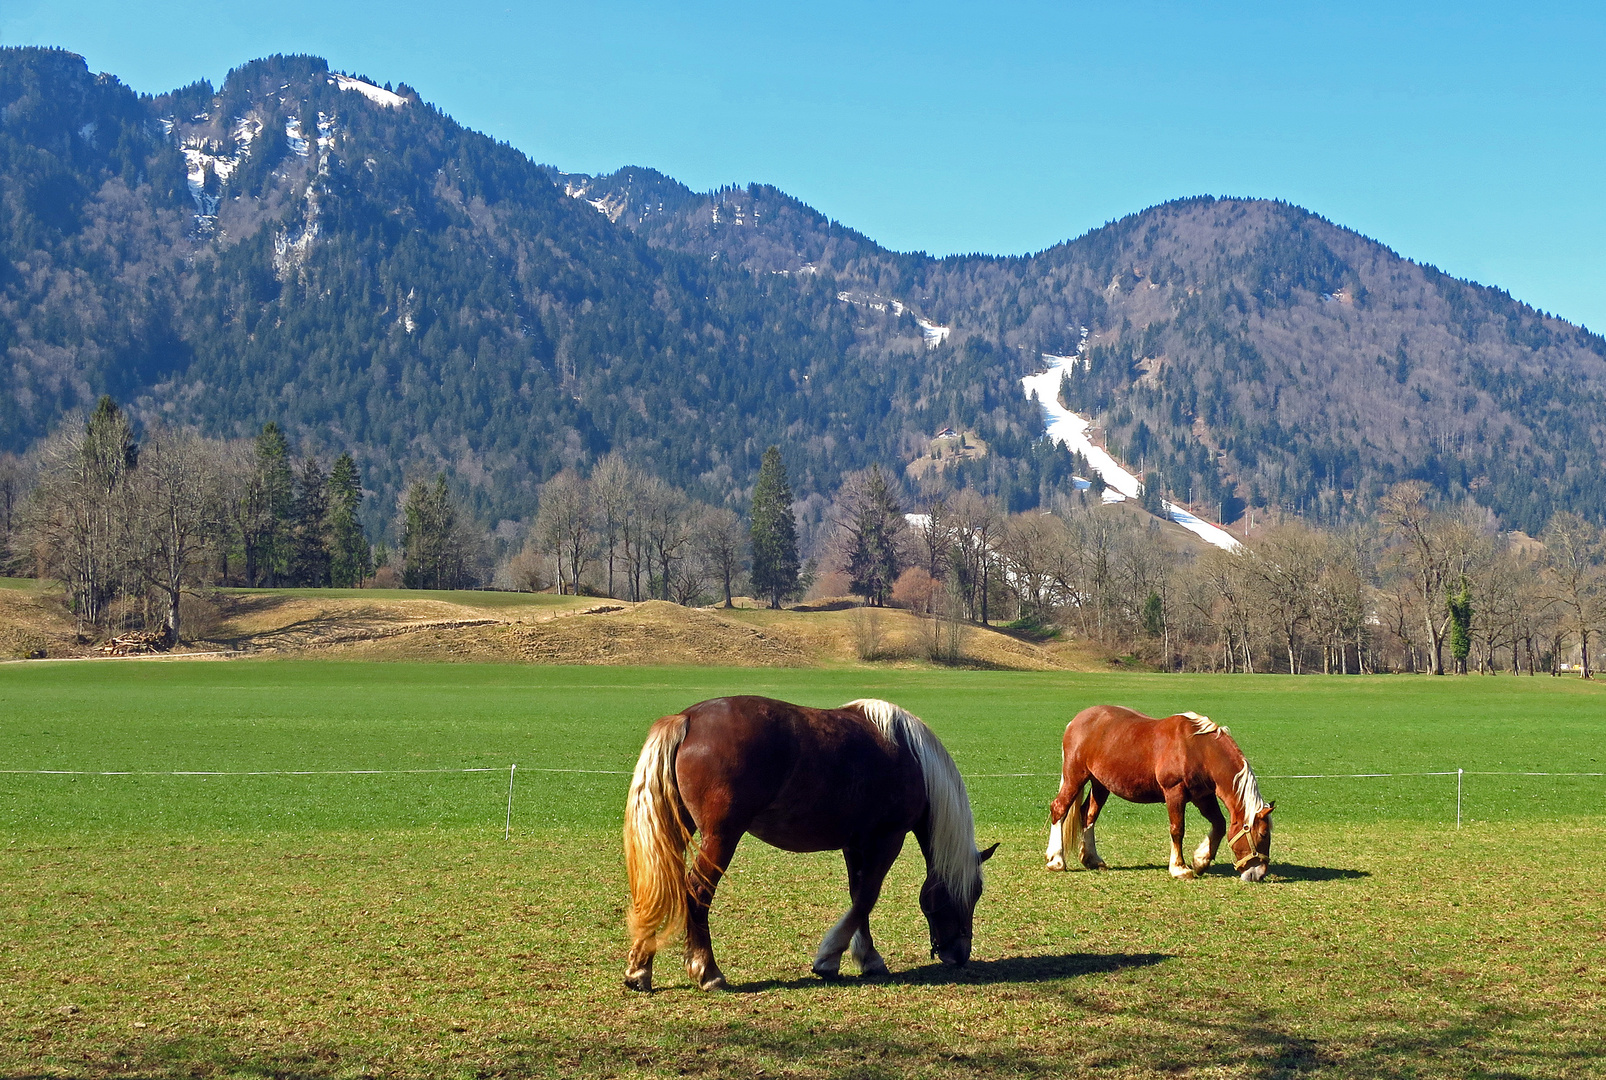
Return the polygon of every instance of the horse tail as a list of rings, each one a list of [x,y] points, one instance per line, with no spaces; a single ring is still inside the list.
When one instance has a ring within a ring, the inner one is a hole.
[[[1066,824],[1062,826],[1066,833],[1064,837],[1064,846],[1067,851],[1080,853],[1085,829],[1088,795],[1084,793],[1086,789],[1085,783],[1073,793],[1069,809],[1065,820]]]
[[[662,933],[669,937],[685,925],[687,910],[686,850],[691,838],[675,773],[675,755],[688,730],[687,716],[678,714],[659,719],[651,728],[635,768],[627,798],[623,836],[626,868],[631,896],[626,922],[634,944],[645,945],[649,953],[657,948]]]

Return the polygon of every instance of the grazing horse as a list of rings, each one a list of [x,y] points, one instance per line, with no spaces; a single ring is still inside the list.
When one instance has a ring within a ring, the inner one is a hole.
[[[713,956],[707,919],[715,890],[744,832],[790,852],[843,850],[852,904],[820,944],[811,970],[826,978],[837,976],[843,951],[849,949],[864,976],[887,974],[871,939],[869,919],[886,875],[913,830],[928,866],[919,901],[929,923],[932,954],[948,964],[963,965],[970,956],[974,909],[983,887],[980,865],[998,846],[978,853],[966,787],[946,748],[919,718],[885,701],[859,700],[825,711],[752,695],[707,700],[652,725],[631,781],[625,812],[624,847],[631,897],[627,921],[632,941],[624,984],[632,990],[651,990],[653,957],[664,939],[684,930],[687,972],[703,990],[723,989],[727,984]],[[688,867],[687,850],[694,831],[701,839]]]
[[[1227,839],[1235,860],[1234,868],[1245,881],[1261,881],[1268,869],[1274,805],[1261,799],[1254,773],[1227,729],[1191,712],[1156,719],[1120,706],[1093,706],[1074,716],[1063,737],[1062,783],[1050,806],[1050,835],[1046,854],[1049,870],[1065,870],[1065,847],[1076,846],[1081,863],[1090,870],[1106,868],[1095,847],[1094,825],[1110,792],[1134,803],[1165,802],[1170,819],[1170,873],[1176,878],[1192,878],[1209,867],[1228,828],[1217,799],[1225,800],[1231,816],[1231,834]],[[1191,801],[1210,824],[1210,833],[1196,849],[1191,866],[1182,860],[1185,804]],[[1083,799],[1082,789],[1090,784],[1090,793]]]

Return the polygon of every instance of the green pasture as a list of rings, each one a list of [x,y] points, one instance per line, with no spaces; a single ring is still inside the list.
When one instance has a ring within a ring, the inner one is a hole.
[[[0,665],[0,769],[0,918],[0,1076],[1065,1076],[1597,1076],[1606,1051],[1605,778],[1505,774],[1606,772],[1606,691],[1574,680],[1486,677],[1297,678],[1015,673],[142,661]],[[651,719],[707,697],[744,691],[822,705],[873,695],[897,701],[929,720],[967,775],[982,842],[1002,841],[977,918],[975,962],[956,974],[926,958],[913,843],[890,877],[874,926],[894,978],[826,984],[806,974],[814,946],[846,902],[839,856],[782,854],[748,841],[714,909],[715,949],[737,992],[709,997],[691,989],[668,952],[650,998],[622,991],[624,882],[616,840],[628,771]],[[1232,728],[1278,805],[1272,876],[1254,887],[1219,869],[1192,883],[1167,877],[1163,810],[1113,803],[1100,829],[1108,873],[1045,874],[1041,854],[1062,726],[1079,707],[1113,701],[1158,714],[1193,708]],[[1465,768],[1464,828],[1455,829],[1455,776],[1279,780],[1290,774],[1451,771]],[[509,763],[518,762],[511,841],[502,841]]]

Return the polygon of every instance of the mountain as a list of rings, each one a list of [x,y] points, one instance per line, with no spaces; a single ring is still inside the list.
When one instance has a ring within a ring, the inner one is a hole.
[[[1606,341],[1488,288],[1456,280],[1293,206],[1260,200],[1197,198],[1155,207],[1029,257],[932,257],[889,251],[776,189],[757,185],[699,194],[647,168],[598,177],[563,173],[457,124],[404,86],[380,87],[308,57],[271,57],[165,95],[142,97],[62,50],[1,49],[0,67],[0,450],[24,451],[65,415],[109,391],[145,420],[164,417],[239,436],[277,419],[309,451],[353,450],[364,466],[375,527],[389,517],[404,478],[445,468],[484,520],[527,518],[544,479],[616,448],[708,500],[743,504],[765,445],[781,445],[799,495],[829,494],[843,473],[875,463],[900,470],[930,454],[934,432],[950,425],[981,446],[942,473],[1026,509],[1069,483],[1071,458],[1041,441],[1042,415],[1018,382],[1051,356],[1078,355],[1063,398],[1099,423],[1110,449],[1207,516],[1233,518],[1245,503],[1280,506],[1329,522],[1364,513],[1387,483],[1411,476],[1480,500],[1513,527],[1535,530],[1562,505],[1606,521]]]

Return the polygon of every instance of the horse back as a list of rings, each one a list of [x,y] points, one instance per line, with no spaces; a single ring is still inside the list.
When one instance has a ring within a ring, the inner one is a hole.
[[[679,750],[676,769],[681,796],[698,828],[748,831],[770,844],[793,852],[843,848],[867,833],[911,828],[925,810],[925,790],[919,767],[908,748],[888,739],[856,710],[810,708],[764,697],[742,696],[707,700],[686,710],[687,734]]]
[[[1142,803],[1163,801],[1165,789],[1181,784],[1190,788],[1198,786],[1202,767],[1194,721],[1183,715],[1155,718],[1122,706],[1100,705],[1081,710],[1070,722],[1063,737],[1063,763],[1067,777],[1074,773],[1090,776],[1125,800]]]

